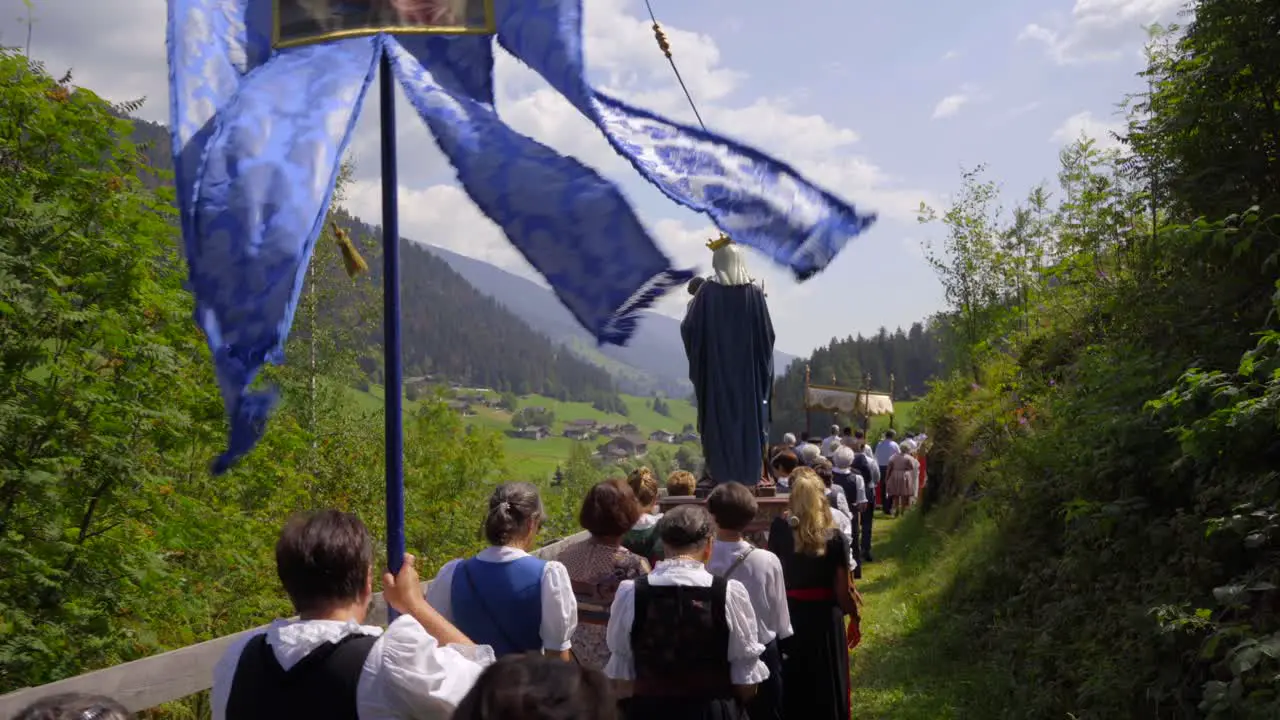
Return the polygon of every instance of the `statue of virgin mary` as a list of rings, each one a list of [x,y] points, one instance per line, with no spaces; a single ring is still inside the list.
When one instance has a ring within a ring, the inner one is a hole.
[[[741,249],[725,235],[707,244],[713,253],[713,275],[697,287],[680,329],[689,364],[689,377],[694,387],[698,414],[697,430],[700,434],[709,477],[714,483],[737,482],[754,487],[764,474],[764,455],[771,416],[769,404],[772,389],[775,334],[763,290],[748,273]]]

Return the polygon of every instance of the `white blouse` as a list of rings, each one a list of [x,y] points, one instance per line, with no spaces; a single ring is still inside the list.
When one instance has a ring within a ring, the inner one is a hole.
[[[835,508],[831,506],[830,511],[833,522],[840,533],[845,537],[847,545],[850,567],[851,571],[857,567],[857,563],[853,556],[853,536],[851,518],[842,513]]]
[[[850,509],[844,489],[840,486],[833,483],[831,487],[827,489],[828,498],[833,498],[835,502],[835,508],[848,517],[852,518],[852,513]]]
[[[643,513],[632,527],[632,530],[644,530],[655,526],[662,517],[663,513]]]
[[[577,604],[568,572],[563,564],[555,561],[547,561],[544,569],[541,584],[541,611],[540,634],[545,651],[562,652],[571,649],[571,639],[578,622]],[[436,576],[428,585],[426,601],[451,622],[455,622],[452,610],[452,580],[456,569],[461,560],[453,560],[443,566]],[[484,562],[505,563],[529,556],[528,552],[516,548],[492,546],[478,552],[474,559]]]
[[[708,572],[722,576],[746,551],[751,551],[733,573],[731,579],[741,582],[748,592],[757,621],[759,643],[767,644],[776,638],[783,639],[790,637],[793,633],[786,596],[786,590],[782,566],[777,556],[764,548],[755,548],[745,541],[727,542],[716,540],[713,545],[712,556],[707,565]]]
[[[360,720],[432,720],[441,716],[437,700],[456,706],[469,691],[485,668],[495,661],[490,646],[453,644],[441,647],[416,619],[405,614],[394,620],[385,631],[378,627],[331,620],[290,621],[277,619],[266,631],[267,641],[282,669],[287,671],[319,647],[353,634],[364,634],[378,637],[364,663],[357,687],[357,715]],[[214,667],[211,700],[213,720],[224,720],[236,671],[245,645],[257,634],[249,633],[235,640]]]
[[[758,684],[769,677],[769,670],[759,658],[765,647],[758,640],[758,624],[748,592],[741,582],[732,579],[728,581],[725,612],[729,630],[728,657],[732,684],[742,686]],[[603,672],[609,677],[618,680],[635,680],[635,669],[630,637],[635,615],[635,589],[633,580],[623,580],[615,596],[606,633],[606,640],[611,656]],[[650,584],[657,586],[711,587],[714,577],[699,561],[679,559],[660,561],[647,577]]]

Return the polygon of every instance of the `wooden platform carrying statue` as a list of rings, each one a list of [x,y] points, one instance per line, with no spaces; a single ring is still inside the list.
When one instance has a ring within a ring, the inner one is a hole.
[[[763,289],[749,275],[741,248],[724,235],[708,244],[713,253],[713,276],[698,285],[680,329],[689,365],[689,377],[694,387],[698,414],[697,424],[711,485],[731,481],[756,486],[764,474],[764,456],[771,416],[770,400],[774,374],[773,365],[775,334]]]

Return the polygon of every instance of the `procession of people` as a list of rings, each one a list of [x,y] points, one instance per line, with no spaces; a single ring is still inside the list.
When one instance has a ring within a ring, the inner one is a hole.
[[[873,446],[863,431],[835,425],[824,439],[786,434],[770,447],[773,329],[763,291],[748,274],[737,247],[725,237],[712,242],[714,275],[696,284],[682,330],[695,392],[705,465],[700,478],[679,468],[661,486],[649,467],[597,483],[583,495],[578,518],[584,536],[562,546],[554,558],[541,559],[533,550],[546,515],[537,486],[522,481],[495,487],[478,523],[488,545],[473,556],[447,562],[424,589],[410,554],[396,574],[382,573],[383,596],[394,618],[386,628],[366,623],[376,577],[373,537],[359,517],[333,509],[301,514],[286,521],[275,548],[277,575],[296,617],[274,621],[265,631],[236,636],[212,672],[212,720],[306,717],[315,720],[852,720],[850,654],[861,641],[861,596],[856,587],[865,563],[873,562],[872,525],[878,504],[889,517],[908,512],[927,481],[917,451],[925,436],[898,438],[891,429]],[[118,720],[128,713],[104,697],[47,698],[20,718]]]

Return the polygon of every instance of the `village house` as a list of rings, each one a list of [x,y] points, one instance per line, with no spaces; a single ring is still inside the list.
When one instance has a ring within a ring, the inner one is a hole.
[[[571,421],[566,424],[567,427],[572,428],[590,431],[594,432],[597,428],[599,424],[595,419],[577,419]]]
[[[563,430],[563,436],[570,439],[582,441],[591,439],[594,435],[593,429],[575,426],[571,424]]]
[[[518,429],[514,432],[515,437],[523,439],[540,440],[547,438],[550,434],[550,429],[545,426],[532,426]]]
[[[649,435],[649,440],[653,442],[670,444],[675,442],[676,438],[676,434],[662,430],[657,430]]]
[[[599,451],[602,456],[611,457],[631,457],[636,458],[643,457],[647,452],[647,442],[642,436],[628,434],[616,436],[600,447]]]
[[[686,432],[678,436],[675,440],[676,443],[684,444],[685,443],[700,443],[700,436],[694,432]]]
[[[449,409],[459,413],[462,417],[467,417],[475,415],[471,403],[459,400],[453,400],[446,403]]]

